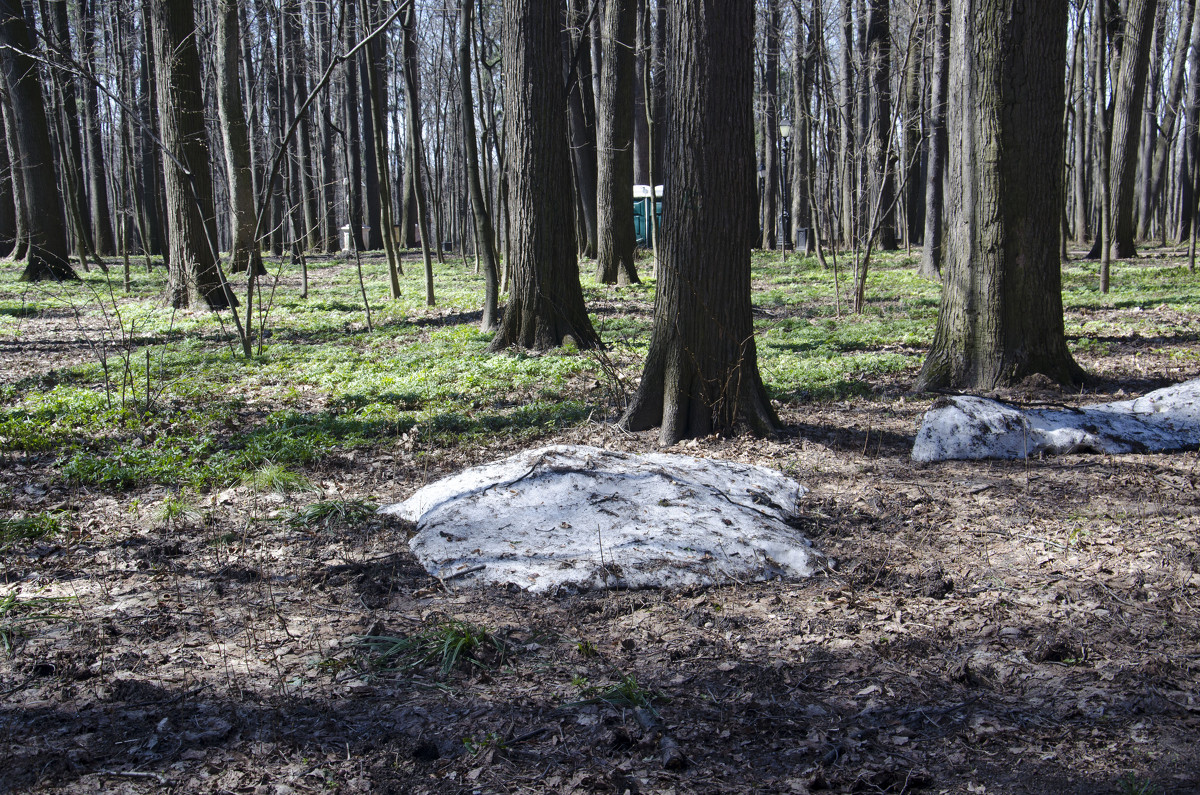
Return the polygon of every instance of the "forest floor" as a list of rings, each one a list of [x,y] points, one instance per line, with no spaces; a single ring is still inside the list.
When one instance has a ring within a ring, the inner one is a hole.
[[[367,504],[399,501],[433,479],[531,447],[563,441],[637,452],[657,449],[655,434],[622,434],[611,423],[617,398],[638,375],[652,292],[588,286],[589,306],[611,348],[606,356],[485,357],[486,337],[474,331],[477,280],[435,309],[378,307],[370,332],[359,315],[355,267],[342,261],[312,268],[312,299],[279,298],[270,350],[252,364],[240,364],[205,313],[166,313],[152,305],[162,274],[138,274],[133,297],[107,293],[95,272],[75,287],[31,287],[0,278],[0,768],[0,791],[238,793],[593,793],[1200,793],[1200,454],[1080,455],[1042,460],[913,464],[910,445],[930,398],[908,395],[936,310],[936,288],[911,278],[911,259],[885,259],[873,281],[870,321],[837,316],[828,275],[815,265],[774,265],[759,257],[755,281],[764,375],[787,429],[769,440],[743,436],[684,442],[673,451],[777,467],[809,488],[798,526],[836,565],[808,581],[749,583],[690,590],[530,595],[515,589],[464,590],[426,575],[406,547],[412,527],[362,513]],[[1012,401],[1077,403],[1131,396],[1200,375],[1200,280],[1164,251],[1114,268],[1114,294],[1098,294],[1091,264],[1067,264],[1067,333],[1077,359],[1096,379],[1079,393],[1037,387],[1005,393]],[[410,381],[354,382],[383,356]],[[466,360],[509,370],[476,376],[438,370]],[[343,313],[332,327],[289,325],[304,313]],[[289,270],[278,294],[297,293],[299,278]],[[412,653],[383,657],[390,638]]]

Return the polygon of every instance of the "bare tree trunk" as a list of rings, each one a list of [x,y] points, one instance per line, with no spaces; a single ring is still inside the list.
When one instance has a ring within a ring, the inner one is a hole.
[[[1090,236],[1088,205],[1088,181],[1089,161],[1087,143],[1088,108],[1087,97],[1086,38],[1083,12],[1077,18],[1074,51],[1075,72],[1079,75],[1079,82],[1073,100],[1074,105],[1073,142],[1074,146],[1073,197],[1073,217],[1074,237],[1077,245],[1083,245]]]
[[[760,224],[761,230],[761,248],[769,250],[775,248],[777,239],[778,200],[781,182],[779,139],[779,95],[780,13],[778,0],[767,0],[765,16],[765,61],[762,98],[763,106],[761,138],[765,171],[762,187]]]
[[[924,47],[910,40],[909,53],[903,79],[904,103],[903,145],[900,168],[905,172],[905,242],[910,247],[920,242],[924,224],[923,212],[925,183],[922,179],[921,84],[920,77]],[[929,16],[934,0],[921,0],[916,12],[917,16],[910,29],[910,38],[922,42],[925,38]]]
[[[228,308],[235,300],[220,272],[217,260],[215,216],[212,179],[202,93],[200,66],[192,4],[186,0],[151,0],[151,17],[154,33],[159,118],[163,143],[169,156],[164,168],[169,226],[170,264],[167,301],[172,308],[195,306],[201,299],[212,309]]]
[[[890,0],[871,0],[868,13],[866,39],[870,97],[868,151],[871,164],[871,203],[878,203],[879,217],[877,239],[880,250],[893,250],[898,247],[895,214],[895,189],[889,142],[892,134],[891,103],[891,59]]]
[[[950,0],[935,0],[935,9],[932,23],[934,27],[934,49],[932,59],[931,94],[929,117],[929,146],[927,160],[925,227],[923,238],[924,244],[919,269],[920,275],[932,280],[940,279],[944,238],[945,231],[943,227],[945,162],[948,144],[946,103],[949,73]]]
[[[91,213],[91,233],[96,252],[101,255],[110,256],[117,253],[107,186],[107,169],[104,157],[100,125],[99,89],[94,82],[86,81],[84,109],[84,129],[87,152],[87,176]],[[96,73],[95,44],[95,10],[96,0],[78,0],[82,45],[82,60]]]
[[[597,257],[596,280],[605,284],[627,284],[639,282],[634,256],[636,242],[633,217],[633,136],[636,18],[636,0],[606,0],[602,30],[603,69],[601,77],[601,91],[597,104]]]
[[[433,273],[430,255],[429,224],[429,211],[426,198],[424,174],[427,170],[424,165],[424,151],[420,113],[416,29],[416,12],[411,5],[401,18],[404,60],[404,87],[406,110],[406,123],[411,161],[409,175],[415,199],[415,208],[424,268],[426,300],[428,306],[435,306]]]
[[[17,179],[9,157],[7,143],[8,138],[7,123],[7,111],[0,114],[0,132],[3,136],[0,140],[0,257],[6,257],[16,249],[17,239],[17,210],[16,203]],[[0,104],[6,104],[6,92],[0,92]]]
[[[759,433],[769,433],[780,425],[758,372],[750,293],[750,254],[753,238],[755,181],[753,97],[754,5],[720,0],[695,0],[672,6],[667,24],[668,118],[663,239],[652,338],[640,385],[621,423],[632,432],[660,426],[659,441],[663,445],[716,432],[732,432],[740,421]]]
[[[28,241],[27,262],[20,281],[61,281],[78,279],[68,260],[66,220],[55,174],[49,127],[37,63],[27,54],[33,50],[26,16],[18,0],[0,0],[0,66],[8,95],[11,114],[6,117],[6,127],[13,135],[16,145],[10,153],[12,163],[18,164],[17,171],[23,184]]]
[[[953,4],[950,77],[951,191],[946,275],[934,341],[918,379],[918,388],[990,389],[1013,384],[1036,372],[1062,383],[1079,383],[1084,375],[1067,348],[1064,332],[1059,252],[1064,146],[1062,131],[1068,0],[962,0]]]
[[[563,34],[563,48],[564,80],[568,86],[568,126],[571,143],[572,163],[578,203],[586,236],[581,241],[581,255],[586,258],[596,257],[598,237],[596,122],[594,99],[591,93],[591,64],[589,34],[584,24],[586,12],[581,8],[580,0],[569,0],[567,22]],[[573,52],[575,68],[572,72],[572,56]]]
[[[580,348],[591,348],[600,344],[584,305],[579,279],[574,232],[564,88],[561,78],[561,18],[556,0],[505,0],[503,8],[502,56],[506,74],[505,121],[505,157],[508,186],[507,208],[511,216],[510,295],[501,330],[490,347],[497,352],[511,346],[540,350],[552,348],[570,339]]]
[[[1175,130],[1183,93],[1185,69],[1189,47],[1200,57],[1200,25],[1195,16],[1196,0],[1185,0],[1181,12],[1178,31],[1172,54],[1172,67],[1167,88],[1167,101],[1148,172],[1148,188],[1143,197],[1143,205],[1140,213],[1139,236],[1144,237],[1149,234],[1149,221],[1162,199],[1171,146],[1175,141]]]
[[[259,274],[264,273],[258,242],[255,238],[256,222],[250,143],[239,82],[241,43],[241,29],[238,0],[221,0],[217,9],[216,78],[218,102],[232,210],[231,216],[231,272],[243,272],[252,266]]]
[[[499,325],[498,299],[499,269],[495,247],[495,232],[481,183],[474,116],[475,111],[472,93],[470,64],[471,58],[473,0],[460,0],[459,82],[463,116],[463,127],[466,173],[474,223],[477,253],[482,260],[485,279],[485,298],[480,327],[484,332],[495,331]]]
[[[389,170],[389,156],[386,141],[386,109],[384,101],[384,77],[381,70],[380,42],[373,40],[366,47],[367,80],[364,86],[364,93],[369,96],[376,180],[379,194],[381,235],[383,245],[389,265],[389,278],[392,298],[399,298],[401,294],[399,276],[402,271],[397,250],[397,242],[393,233],[393,208]],[[374,23],[367,0],[358,0],[360,14],[364,28],[369,30]]]
[[[838,179],[841,186],[841,232],[843,245],[849,245],[854,238],[855,218],[857,213],[856,170],[856,126],[857,107],[855,91],[853,22],[850,3],[842,3],[842,23],[841,62],[842,70],[839,97],[840,142],[839,153],[840,162]]]

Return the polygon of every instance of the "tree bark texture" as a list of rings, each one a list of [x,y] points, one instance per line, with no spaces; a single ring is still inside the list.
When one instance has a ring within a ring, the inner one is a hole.
[[[684,438],[733,431],[740,419],[758,433],[768,433],[779,425],[758,371],[750,294],[750,253],[753,242],[755,181],[753,97],[753,50],[754,12],[752,4],[710,0],[676,0],[669,7],[667,39],[667,113],[664,218],[652,339],[640,386],[622,422],[631,431],[660,426],[659,441],[666,446]]]
[[[946,106],[949,72],[950,0],[935,0],[935,9],[932,21],[934,44],[933,50],[929,118],[924,241],[919,273],[927,279],[939,279],[941,275],[942,257],[945,231],[943,227],[945,162],[948,143],[946,123],[947,110]]]
[[[498,300],[499,268],[496,252],[494,227],[480,176],[478,147],[476,142],[475,111],[471,81],[471,45],[473,40],[472,23],[474,0],[460,0],[459,79],[460,96],[462,107],[465,167],[475,232],[477,254],[481,260],[485,278],[485,297],[480,326],[484,332],[497,331],[499,324]]]
[[[540,351],[558,346],[569,338],[580,348],[592,348],[600,343],[585,309],[579,278],[573,217],[564,86],[561,77],[561,18],[556,0],[505,0],[503,8],[502,58],[506,84],[505,128],[510,250],[510,294],[501,330],[493,341],[492,350],[498,351],[513,346]]]
[[[17,241],[16,181],[8,153],[6,113],[0,113],[0,186],[0,257],[7,257],[15,250]],[[5,102],[5,92],[0,92],[0,103]]]
[[[601,92],[597,105],[597,281],[606,284],[630,284],[639,282],[634,255],[636,246],[633,213],[633,144],[636,12],[636,0],[606,0],[603,20]]]
[[[781,172],[779,142],[779,97],[780,13],[778,0],[767,0],[765,19],[765,64],[762,87],[763,115],[762,139],[764,176],[761,187],[761,248],[769,250],[775,248],[777,240],[777,222]]]
[[[1122,42],[1120,64],[1113,89],[1113,101],[1111,130],[1110,169],[1112,230],[1111,255],[1117,259],[1136,256],[1134,205],[1139,144],[1151,43],[1157,0],[1128,0],[1124,14],[1120,18]]]
[[[100,117],[99,88],[90,80],[85,82],[84,95],[84,136],[87,155],[87,172],[88,192],[91,210],[91,233],[97,253],[106,256],[116,254],[117,248],[107,187],[107,169],[102,143]],[[83,59],[95,73],[95,15],[97,0],[79,0],[82,31]]]
[[[216,80],[219,110],[231,204],[231,272],[243,272],[252,266],[260,275],[263,271],[259,243],[255,238],[256,216],[252,166],[249,135],[239,81],[241,44],[239,0],[220,0],[217,10]]]
[[[880,249],[893,251],[897,246],[895,202],[895,182],[892,165],[893,152],[889,144],[892,134],[890,0],[871,0],[868,14],[866,31],[867,67],[869,82],[868,148],[871,173],[870,185],[869,208],[876,208],[870,214],[877,222],[878,231],[876,237]]]
[[[205,121],[200,67],[192,2],[185,0],[153,0],[150,4],[154,38],[159,123],[163,143],[168,154],[164,161],[170,261],[167,299],[170,306],[178,308],[194,306],[201,300],[213,309],[229,307],[232,297],[218,267],[216,256],[216,231],[211,167]]]
[[[27,53],[33,52],[28,24],[20,0],[0,0],[0,65],[8,94],[11,112],[6,121],[12,124],[16,151],[12,160],[17,167],[14,176],[22,180],[28,245],[26,266],[21,276],[21,281],[70,280],[78,278],[69,264],[66,219],[55,173],[49,128],[37,64]]]
[[[1059,253],[1061,226],[1064,143],[1062,134],[1068,0],[962,0],[953,5],[949,110],[951,191],[948,197],[949,238],[944,286],[933,345],[918,379],[918,388],[990,389],[1015,383],[1037,372],[1063,384],[1079,382],[1083,374],[1065,345]]]
[[[568,86],[568,123],[571,146],[573,172],[583,228],[585,236],[580,247],[582,256],[589,258],[597,255],[597,173],[598,169],[596,145],[595,107],[591,89],[592,84],[589,32],[584,23],[586,12],[580,0],[568,0],[567,23],[563,35],[563,48],[564,80]]]

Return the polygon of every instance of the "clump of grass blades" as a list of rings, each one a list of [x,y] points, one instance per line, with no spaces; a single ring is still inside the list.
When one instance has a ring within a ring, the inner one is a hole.
[[[452,619],[433,623],[414,635],[406,637],[366,636],[360,642],[370,653],[373,667],[384,670],[410,670],[421,667],[437,666],[442,676],[447,676],[454,668],[493,667],[502,663],[509,657],[509,649],[502,639],[484,628],[462,621]]]
[[[313,490],[312,484],[301,475],[276,464],[267,464],[246,474],[243,478],[243,484],[251,487],[258,492],[273,492],[281,494],[287,494]]]
[[[35,622],[62,619],[62,615],[53,612],[52,606],[70,601],[70,597],[31,597],[21,600],[14,591],[0,597],[0,644],[6,653],[11,655],[20,639],[26,636],[26,626]]]
[[[62,524],[57,516],[47,513],[41,513],[30,516],[16,516],[8,518],[0,518],[0,551],[5,551],[19,542],[43,539],[62,531]]]
[[[588,698],[568,704],[567,706],[579,706],[604,703],[620,707],[654,709],[654,703],[665,700],[664,694],[646,688],[638,683],[634,675],[621,675],[616,683],[606,688],[595,686],[588,686],[583,689],[583,694]]]
[[[297,528],[328,530],[337,525],[347,526],[369,521],[377,516],[378,505],[367,501],[355,499],[345,500],[325,500],[316,502],[297,511],[288,521],[291,526]]]

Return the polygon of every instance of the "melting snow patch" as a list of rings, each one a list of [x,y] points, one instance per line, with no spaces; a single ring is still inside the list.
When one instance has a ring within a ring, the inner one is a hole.
[[[637,455],[583,446],[560,445],[524,452],[495,463],[475,467],[422,488],[404,502],[383,507],[380,511],[416,522],[419,530],[409,544],[426,569],[441,580],[475,584],[513,584],[536,593],[563,587],[575,589],[683,586],[810,576],[820,555],[789,523],[806,489],[777,471],[740,463],[662,454]]]
[[[1138,399],[1073,408],[1023,409],[994,400],[971,396],[960,396],[938,401],[926,414],[913,448],[912,459],[923,462],[955,459],[1012,458],[1079,452],[1121,453],[1174,451],[1200,446],[1200,378],[1150,393]]]

